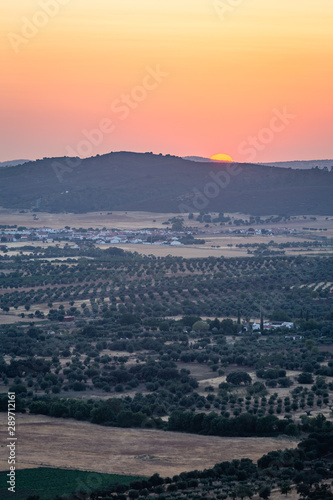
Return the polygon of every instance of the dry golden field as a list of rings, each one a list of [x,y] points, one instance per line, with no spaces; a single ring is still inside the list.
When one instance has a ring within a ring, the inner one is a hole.
[[[149,476],[156,472],[163,476],[170,476],[186,471],[211,467],[217,462],[245,457],[256,460],[269,451],[278,449],[293,448],[297,446],[297,442],[289,439],[279,438],[227,438],[212,436],[203,436],[146,429],[125,429],[100,426],[84,422],[80,422],[35,415],[25,415],[17,414],[17,467],[21,469],[41,466],[66,468],[118,474],[125,474]],[[8,466],[5,452],[6,432],[4,419],[5,414],[1,413],[1,446],[5,449],[1,451],[0,470],[7,470]]]
[[[162,214],[146,212],[92,212],[81,214],[64,213],[56,214],[52,214],[44,212],[37,212],[36,216],[38,220],[34,220],[33,213],[19,213],[19,210],[15,210],[0,208],[0,224],[5,224],[40,228],[45,226],[57,229],[63,228],[66,226],[89,229],[90,227],[102,229],[103,227],[125,229],[140,229],[144,227],[156,227],[160,228],[167,227],[161,224],[176,215],[174,214]]]
[[[121,248],[126,251],[137,252],[142,255],[153,255],[157,257],[165,257],[169,255],[176,257],[191,258],[227,257],[247,256],[246,249],[233,248],[229,249],[227,246],[219,248],[211,248],[211,246],[206,244],[205,245],[175,246],[160,246],[154,245],[132,244],[117,244],[117,247]],[[104,248],[108,245],[100,245],[99,248]]]
[[[138,252],[139,254],[148,256],[151,255],[158,257],[165,257],[170,255],[174,257],[193,258],[203,258],[214,257],[218,258],[223,257],[227,258],[236,257],[249,257],[254,256],[247,254],[247,248],[229,248],[226,242],[222,242],[221,239],[219,241],[215,241],[214,245],[220,245],[220,248],[213,248],[207,241],[205,245],[175,246],[164,246],[136,244],[117,244],[116,246],[126,251],[134,252]],[[315,254],[326,255],[332,255],[333,251],[319,250],[313,251],[298,249],[285,250],[285,255],[311,255]],[[259,243],[254,237],[245,237],[243,238],[237,238],[237,242],[234,244],[244,243]],[[278,243],[283,242],[277,238],[279,237],[270,237],[263,242],[266,243],[273,239]],[[111,245],[96,245],[100,248],[105,248]],[[232,241],[232,239],[226,236],[226,241]],[[204,239],[209,240],[203,235],[199,235]]]
[[[194,220],[188,220],[187,214],[141,212],[120,211],[108,212],[91,212],[82,214],[37,212],[36,216],[38,220],[34,220],[33,212],[22,213],[18,210],[11,209],[7,209],[0,207],[0,224],[5,224],[32,227],[51,227],[58,229],[67,226],[79,228],[103,228],[134,229],[148,228],[146,227],[167,228],[163,223],[176,216],[182,216],[186,225],[203,229],[204,225]],[[284,227],[299,229],[303,227],[322,228],[326,228],[325,234],[331,238],[333,234],[333,217],[319,216],[314,214],[315,220],[311,220],[309,215],[304,217],[300,215],[286,222],[273,223],[260,225],[261,228]],[[225,215],[235,219],[248,219],[249,215],[240,213],[226,213]],[[210,224],[211,227],[221,228],[218,224]],[[262,218],[266,218],[270,216],[262,216]],[[238,226],[226,226],[232,228]]]
[[[23,319],[14,314],[0,314],[0,324],[3,325],[16,324],[16,323],[25,321],[26,322],[30,319],[28,318]]]

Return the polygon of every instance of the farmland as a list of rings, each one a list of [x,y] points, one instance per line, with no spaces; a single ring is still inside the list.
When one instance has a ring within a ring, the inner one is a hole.
[[[24,500],[35,495],[43,500],[47,500],[51,495],[55,497],[58,495],[70,494],[80,489],[86,493],[98,487],[105,486],[115,483],[120,482],[124,484],[128,484],[132,481],[141,478],[133,476],[120,476],[109,474],[98,474],[84,471],[39,467],[32,470],[20,470],[17,474],[17,489],[14,496],[18,500]],[[8,500],[12,498],[13,493],[7,491],[5,473],[0,473],[0,492],[2,500]]]
[[[86,470],[110,474],[126,475],[130,471],[133,476],[149,476],[156,472],[165,477],[196,469],[201,470],[222,461],[245,457],[255,460],[273,449],[294,448],[297,442],[289,438],[280,439],[272,438],[239,438],[235,439],[219,437],[190,435],[147,429],[123,429],[111,427],[103,427],[85,422],[79,422],[72,420],[55,419],[47,416],[21,415],[18,421],[20,451],[19,452],[19,469],[38,466]],[[6,465],[2,457],[0,468],[5,471]]]
[[[212,468],[217,463],[247,458],[255,462],[272,450],[288,448],[299,458],[298,442],[314,430],[329,431],[332,419],[333,395],[333,261],[330,255],[330,220],[317,218],[306,234],[293,234],[292,224],[303,224],[303,220],[285,221],[291,233],[282,235],[255,234],[264,224],[257,219],[253,234],[213,235],[214,223],[192,222],[205,244],[176,247],[144,245],[149,251],[128,243],[116,245],[54,241],[9,242],[0,256],[1,358],[0,408],[6,411],[8,389],[16,394],[20,440],[18,468],[52,467],[148,477],[154,473],[173,478],[182,473]],[[118,225],[133,224],[136,216],[140,230],[149,220],[145,214],[132,214],[128,221],[126,213],[119,215]],[[154,221],[163,228],[169,217],[154,214]],[[240,225],[237,213],[229,227],[237,232]],[[166,491],[177,491],[179,479],[172,480]],[[153,484],[143,483],[141,490],[149,490]],[[90,227],[91,220],[82,218],[80,222]],[[184,224],[172,218],[172,225]],[[61,218],[61,227],[70,221]],[[261,483],[254,479],[258,492]],[[171,255],[177,249],[182,255]]]

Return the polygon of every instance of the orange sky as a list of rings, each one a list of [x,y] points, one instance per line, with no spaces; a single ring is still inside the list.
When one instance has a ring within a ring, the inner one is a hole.
[[[3,5],[0,21],[1,38],[0,55],[1,66],[0,95],[2,115],[0,161],[18,158],[33,158],[70,155],[73,151],[81,157],[119,150],[148,151],[185,155],[210,156],[217,153],[225,153],[238,161],[267,161],[333,158],[332,138],[333,24],[333,0],[141,0],[16,0]]]

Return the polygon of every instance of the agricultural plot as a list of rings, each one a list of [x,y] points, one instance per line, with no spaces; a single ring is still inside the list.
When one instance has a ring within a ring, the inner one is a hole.
[[[26,498],[35,496],[40,498],[41,500],[45,500],[66,494],[71,494],[80,491],[87,494],[98,487],[105,487],[116,483],[129,484],[134,480],[142,479],[143,478],[132,476],[119,476],[112,474],[105,474],[93,473],[86,471],[61,469],[42,467],[38,467],[33,469],[18,470],[16,475],[17,485],[16,490],[14,495],[16,500],[26,500]],[[8,491],[6,483],[6,472],[0,472],[0,494],[2,500],[11,500],[13,497],[13,493]]]

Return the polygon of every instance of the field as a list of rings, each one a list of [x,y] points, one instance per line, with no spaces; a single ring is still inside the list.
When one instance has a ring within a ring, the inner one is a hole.
[[[280,438],[225,438],[213,436],[203,436],[145,429],[124,429],[94,425],[89,423],[31,415],[18,415],[18,468],[51,467],[85,470],[110,474],[129,474],[143,476],[150,476],[156,472],[165,477],[196,469],[201,470],[222,461],[245,457],[256,460],[269,451],[296,447],[296,441]],[[2,453],[0,464],[0,470],[7,470],[7,459]],[[4,423],[1,427],[1,443],[5,443]],[[5,414],[1,414],[2,421]]]
[[[177,247],[165,246],[144,245],[138,244],[134,245],[124,244],[120,244],[116,246],[126,251],[135,251],[143,255],[153,255],[157,257],[165,257],[169,255],[177,257],[192,258],[225,257],[246,256],[246,250],[237,248],[231,249],[226,246],[226,245],[220,248],[212,248],[206,245],[194,245]],[[105,248],[105,244],[103,247],[99,245],[99,248]]]
[[[117,483],[129,484],[132,481],[139,478],[131,476],[121,476],[106,474],[99,474],[75,470],[66,470],[38,467],[40,468],[22,470],[18,471],[16,477],[16,490],[14,494],[16,500],[25,500],[28,496],[37,495],[43,500],[51,497],[53,498],[57,495],[69,494],[77,490],[88,492],[95,488]],[[13,497],[13,493],[8,491],[6,483],[7,479],[6,472],[0,473],[0,495],[2,500],[11,500]]]
[[[213,257],[217,258],[222,257],[228,258],[237,257],[248,257],[246,248],[240,248],[235,246],[241,243],[245,244],[248,243],[266,244],[268,241],[273,240],[277,243],[284,243],[287,241],[300,241],[300,239],[281,237],[278,236],[274,237],[237,237],[224,236],[211,238],[201,235],[206,241],[205,245],[195,245],[175,247],[169,246],[160,246],[137,244],[133,245],[127,244],[117,244],[117,247],[121,248],[126,251],[135,252],[147,256],[152,255],[158,257],[165,257],[170,255],[175,257],[192,258],[204,258]],[[314,251],[303,249],[293,249],[284,251],[286,255],[312,255],[316,253],[316,255],[331,255],[333,250],[319,250]],[[97,245],[100,249],[104,249],[109,245]]]
[[[96,228],[111,227],[115,227],[121,229],[140,229],[143,227],[154,227],[163,228],[162,223],[175,216],[175,214],[142,212],[92,212],[79,214],[65,213],[54,214],[45,212],[36,212],[36,217],[30,212],[22,213],[18,210],[0,208],[0,224],[14,225],[40,228],[45,226],[57,229],[63,228],[67,225],[71,227],[82,228],[88,229],[90,227]]]
[[[21,322],[17,315],[7,314],[0,314],[0,324],[3,325],[15,324],[19,322]]]
[[[95,228],[112,227],[122,229],[138,229],[151,227],[162,228],[166,227],[163,223],[176,216],[178,215],[173,213],[157,213],[138,211],[91,212],[78,214],[68,213],[28,212],[22,213],[18,210],[12,209],[8,209],[0,207],[0,224],[14,225],[39,228],[44,227],[51,227],[58,229],[68,226],[78,228],[82,227],[87,229],[91,227]],[[313,216],[294,216],[290,220],[277,223],[264,224],[260,227],[287,227],[301,230],[305,226],[310,226],[317,229],[326,228],[328,237],[333,236],[333,217],[324,216],[313,214]],[[186,214],[177,214],[184,219],[186,225],[199,228],[203,228],[203,224],[195,220],[198,214],[194,214],[195,218],[189,221]],[[232,221],[238,219],[248,219],[248,215],[240,213],[226,213],[223,215],[231,217]],[[209,225],[212,227],[219,227],[217,223]],[[233,223],[230,228],[239,227]],[[263,215],[262,218],[269,217]],[[211,215],[217,215],[215,212]],[[312,220],[314,216],[316,220]]]
[[[87,229],[90,227],[96,228],[111,227],[116,227],[120,229],[139,229],[143,227],[158,227],[163,228],[163,223],[175,214],[140,212],[92,212],[79,214],[67,213],[54,214],[45,212],[37,212],[35,218],[32,212],[22,213],[18,210],[0,208],[0,223],[5,224],[40,228],[45,226],[57,229],[63,228],[67,225],[71,227],[81,227]]]

